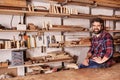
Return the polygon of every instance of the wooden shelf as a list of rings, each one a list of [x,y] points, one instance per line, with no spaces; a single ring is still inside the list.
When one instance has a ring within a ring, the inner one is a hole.
[[[96,1],[96,3],[100,6],[108,7],[115,8],[120,8],[120,1],[118,0],[94,0],[92,1]]]
[[[82,31],[78,29],[76,29],[70,28],[72,29],[68,28],[70,29],[55,29],[43,30],[0,30],[0,32],[76,32],[74,31],[81,32],[90,32],[88,31]]]
[[[110,8],[114,8],[119,9],[120,8],[120,4],[119,1],[115,1],[111,0],[113,1],[100,0],[69,0],[71,1],[67,1],[66,4],[67,5],[77,5],[82,6],[95,7],[99,7]]]
[[[28,16],[39,16],[52,17],[65,17],[71,15],[69,14],[61,14],[55,13],[57,14],[52,13],[39,11],[40,12],[35,11],[31,12],[33,11],[27,11],[26,14]]]
[[[12,8],[17,8],[18,9],[27,8],[27,6],[19,6],[11,5],[13,6],[8,5],[0,4],[0,7],[9,8],[7,7]]]
[[[50,3],[48,2],[53,1],[53,3],[57,3],[65,5],[76,5],[83,6],[94,7],[92,8],[97,7],[110,8],[114,8],[119,9],[120,8],[120,4],[119,0],[118,1],[116,0],[66,0],[68,1],[64,0],[35,0],[38,1]]]
[[[3,51],[7,50],[14,51],[25,50],[28,48],[12,48],[10,49],[0,49],[0,52],[2,50]]]
[[[57,31],[64,32],[90,32],[88,31],[81,31],[81,29],[76,29],[70,28],[72,29],[68,28],[70,29],[51,29],[47,31],[52,31],[50,32],[54,31],[57,32],[55,31],[59,32]]]
[[[89,31],[82,31],[78,29],[76,29],[70,28],[72,29],[68,28],[70,29],[55,29],[43,30],[0,30],[0,32],[77,32],[75,31],[80,32],[91,32]],[[120,32],[120,30],[106,30],[109,32]]]
[[[32,11],[27,11],[25,12],[27,16],[45,16],[49,14],[48,12],[44,12],[40,11],[42,12]]]
[[[120,32],[120,30],[108,30],[108,32]]]
[[[90,47],[92,45],[87,44],[85,45],[67,45],[63,47],[69,47],[67,48],[72,47]],[[114,43],[114,45],[120,45],[120,43]]]
[[[82,6],[86,6],[90,7],[94,2],[90,0],[80,0],[82,1],[78,0],[75,1],[73,0],[69,1],[66,1],[68,2],[64,5],[75,5]]]
[[[8,66],[8,68],[13,68],[22,67],[26,67],[35,66],[48,64],[56,63],[61,62],[70,62],[74,60],[72,59],[66,59],[64,60],[59,60],[47,62],[44,62],[36,64],[25,65],[13,66]]]
[[[90,47],[90,45],[86,45],[88,44],[84,45],[67,45],[64,47]]]
[[[115,16],[111,16],[97,15],[83,14],[84,13],[78,14],[59,14],[57,13],[55,14],[47,12],[27,12],[27,15],[34,15],[38,16],[42,15],[40,16],[51,17],[60,17],[73,18],[80,18],[91,19],[97,17],[101,18],[105,20],[119,20],[120,22],[120,17]]]
[[[0,9],[0,14],[5,14],[10,15],[8,14],[12,15],[10,14],[21,15],[25,15],[23,14],[27,12],[28,11],[18,10],[10,10],[4,9]]]
[[[0,30],[0,32],[38,32],[38,30]]]
[[[120,17],[112,16],[107,16],[99,15],[95,15],[105,20],[116,20],[120,21]]]
[[[71,15],[69,14],[65,14],[53,13],[49,13],[49,14],[45,16],[50,17],[66,17]]]
[[[72,14],[67,17],[72,18],[84,18],[91,19],[97,17],[101,18],[105,20],[116,20],[120,21],[120,17],[114,16],[110,16],[98,15],[94,15],[86,14],[82,14],[74,15]]]

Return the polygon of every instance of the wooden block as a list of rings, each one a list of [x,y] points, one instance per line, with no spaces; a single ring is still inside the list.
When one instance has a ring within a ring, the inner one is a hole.
[[[2,62],[1,65],[1,67],[8,67],[8,62]]]
[[[50,46],[48,47],[59,47],[59,43],[52,43],[48,45]]]
[[[31,4],[31,8],[34,13],[34,6],[32,5]]]
[[[15,68],[10,69],[6,68],[0,68],[0,74],[4,74],[7,73],[14,76],[17,76],[17,69]]]
[[[28,5],[28,11],[33,11],[31,9],[31,5]]]

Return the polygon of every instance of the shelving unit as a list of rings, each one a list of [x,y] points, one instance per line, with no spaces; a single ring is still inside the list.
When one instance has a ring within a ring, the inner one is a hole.
[[[26,17],[33,16],[51,17],[55,17],[59,18],[57,17],[61,18],[61,25],[65,25],[63,23],[64,18],[70,18],[81,19],[79,18],[91,20],[93,18],[97,17],[101,18],[105,20],[116,21],[120,21],[120,15],[107,16],[103,15],[99,15],[85,14],[81,13],[75,14],[65,14],[49,13],[49,10],[43,11],[38,11],[40,12],[35,11],[21,10],[14,10],[4,9],[0,9],[0,14],[9,15],[7,14],[12,15],[22,15]],[[87,6],[91,8],[98,7],[102,7],[115,9],[115,7],[118,11],[120,7],[119,5],[114,5],[110,6],[109,4],[107,5],[105,5],[98,2],[100,1],[93,0],[89,1],[91,0],[84,0],[86,1],[80,0],[75,0],[77,1],[71,0],[54,0],[52,1],[56,1],[62,5],[62,6],[71,4],[83,6]],[[0,32],[37,32],[35,33],[40,32],[40,33],[49,32],[61,32],[61,35],[64,36],[64,33],[67,32],[83,32],[88,33],[92,32],[88,30],[89,31],[82,31],[78,29],[71,28],[67,29],[51,28],[48,30],[43,30],[45,29],[41,30],[0,30]],[[35,64],[26,65],[14,66],[8,66],[8,69],[12,68],[27,67],[41,65],[54,63],[61,62],[71,61],[71,59],[68,59],[64,60],[60,60],[56,61],[58,60],[51,62],[47,62]],[[63,51],[65,46],[65,48],[80,47],[88,47],[91,45],[87,44],[89,45],[68,45],[60,47],[60,49],[61,47]],[[0,51],[3,50],[7,50],[16,51],[23,50],[21,51],[26,50],[28,49],[26,48],[22,48],[16,49],[18,48],[14,48],[10,49],[0,49]],[[119,33],[120,31],[120,30],[108,30],[108,32],[117,33]],[[50,0],[44,0],[49,3]],[[118,44],[114,44],[116,45],[120,45],[119,42]],[[97,4],[97,6],[94,5]],[[64,41],[66,40],[64,39],[63,39]],[[112,4],[111,2],[110,4]]]

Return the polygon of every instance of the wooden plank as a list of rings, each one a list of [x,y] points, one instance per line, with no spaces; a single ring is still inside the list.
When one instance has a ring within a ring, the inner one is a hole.
[[[120,32],[120,30],[110,30],[107,32]]]
[[[0,9],[0,14],[11,14],[20,15],[24,15],[22,14],[26,13],[26,11],[18,10],[12,10]]]
[[[59,3],[65,2],[67,0],[52,0],[50,1],[55,1]]]
[[[38,30],[0,30],[0,32],[38,32]]]
[[[97,5],[96,7],[101,7],[112,8],[120,8],[120,1],[113,1],[99,0],[87,0],[89,1],[85,0],[68,0],[66,4],[71,4],[83,6],[94,7],[95,7],[94,5],[94,1],[96,1]],[[91,2],[90,3],[90,1],[91,1]]]
[[[100,3],[104,3],[113,4],[120,5],[120,0],[92,0],[90,1],[95,1],[99,3],[100,1]]]
[[[31,11],[27,11],[26,14],[28,16],[45,16],[49,14],[48,12],[37,12]]]
[[[54,13],[56,14],[52,13],[50,13],[45,16],[50,17],[65,17],[71,15],[69,14],[64,14]]]
[[[93,3],[93,1],[89,0],[68,0],[68,2],[73,2],[84,3]]]
[[[26,0],[0,0],[0,5],[3,6],[8,6],[21,7],[26,7]]]
[[[81,13],[82,14],[74,15],[70,15],[69,18],[84,18],[91,19],[97,17],[103,18],[105,20],[118,20],[119,22],[120,18],[119,17],[111,16],[98,15],[83,14]]]
[[[66,4],[70,5],[68,4],[73,5],[86,6],[92,6],[90,5],[94,3],[93,2],[89,2],[81,1],[76,1],[70,0],[72,1],[68,1]]]
[[[26,11],[18,10],[10,10],[0,9],[0,14],[7,14],[8,15],[9,14],[22,15],[26,14],[28,16],[40,16],[53,17],[63,17],[76,18],[86,18],[90,19],[96,17],[101,17],[105,19],[112,20],[120,20],[120,17],[119,16],[115,17],[111,16],[103,16],[105,17],[97,15],[81,14],[76,15],[74,14],[69,15],[71,14],[55,14],[47,12],[41,12],[43,11],[39,12]]]
[[[77,15],[75,15],[73,14],[68,17],[73,18],[82,18],[91,19],[97,16],[95,15],[93,15],[80,13]]]
[[[6,73],[10,74],[14,76],[17,76],[17,69],[15,68],[11,69],[5,68],[0,68],[0,74],[5,74]]]
[[[75,25],[77,26],[73,25],[75,26],[71,25],[52,25],[54,26],[50,29],[56,29],[65,31],[69,30],[67,31],[89,31],[89,29],[79,26]]]
[[[113,8],[117,8],[120,9],[120,5],[116,4],[106,3],[102,2],[98,2],[97,5],[100,6]]]
[[[120,18],[119,17],[111,16],[98,15],[98,17],[99,17],[105,20],[116,20],[120,21]]]

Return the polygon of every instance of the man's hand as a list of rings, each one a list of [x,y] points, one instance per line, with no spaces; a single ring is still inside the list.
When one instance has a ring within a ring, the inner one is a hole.
[[[89,64],[89,60],[90,59],[86,58],[85,59],[82,63],[83,65],[88,66]]]
[[[93,58],[92,58],[94,62],[99,63],[99,64],[103,63],[101,57],[95,57]]]
[[[95,62],[100,64],[105,62],[110,58],[108,58],[104,56],[103,58],[99,57],[96,57],[92,58],[94,62]]]

